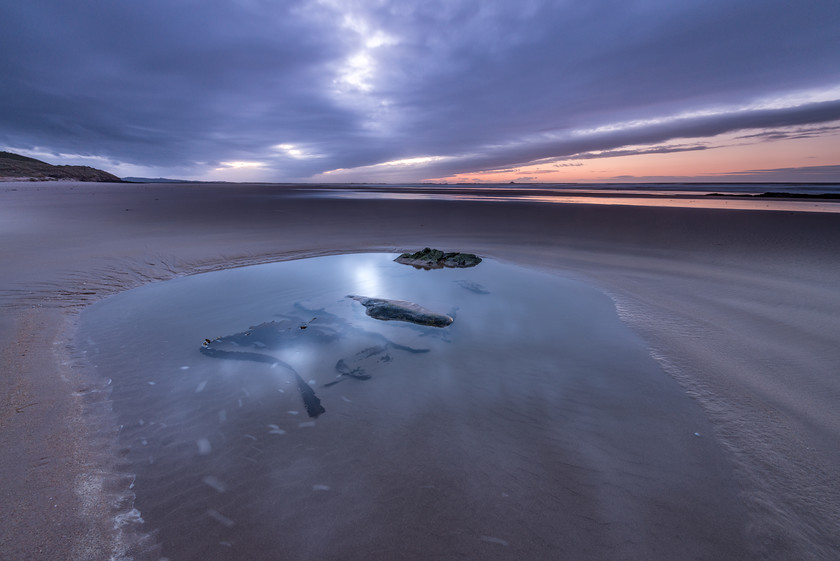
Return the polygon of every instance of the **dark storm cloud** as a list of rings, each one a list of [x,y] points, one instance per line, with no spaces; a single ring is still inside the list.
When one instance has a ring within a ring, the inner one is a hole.
[[[262,161],[278,180],[420,156],[457,156],[416,172],[426,176],[518,165],[540,159],[750,128],[826,122],[840,118],[837,104],[815,103],[716,113],[585,135],[571,135],[574,130],[633,120],[645,120],[707,108],[737,106],[802,90],[838,87],[836,52],[840,52],[840,4],[833,0],[793,4],[788,1],[527,1],[507,2],[442,0],[358,2],[333,0],[314,2],[152,0],[141,2],[36,0],[6,3],[0,21],[0,145],[100,157],[141,166],[199,171],[230,160]],[[297,156],[275,146],[293,145]]]

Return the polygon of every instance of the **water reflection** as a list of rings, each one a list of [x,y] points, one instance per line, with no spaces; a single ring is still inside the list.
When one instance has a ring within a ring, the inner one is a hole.
[[[709,185],[706,190],[684,190],[663,188],[658,190],[614,188],[589,189],[569,188],[556,188],[466,187],[461,185],[445,187],[413,186],[322,188],[306,191],[306,196],[323,196],[333,198],[415,200],[452,200],[498,202],[520,202],[610,205],[647,206],[685,208],[748,210],[762,210],[839,213],[840,203],[831,200],[773,199],[745,196],[773,190],[775,186],[767,186],[762,191],[746,190],[741,186],[723,185],[717,186]],[[836,186],[826,186],[815,191],[833,193],[840,192]],[[806,188],[798,185],[791,191],[806,194],[812,193]],[[721,193],[724,197],[708,196]],[[735,195],[744,195],[740,198],[731,198]]]
[[[415,353],[425,353],[430,349],[417,349],[396,343],[379,334],[355,327],[345,320],[324,310],[308,310],[299,303],[295,303],[294,307],[304,313],[304,317],[313,316],[308,321],[298,317],[287,317],[279,321],[266,322],[236,334],[205,340],[199,351],[206,356],[214,358],[247,361],[269,364],[272,368],[281,367],[295,382],[309,416],[315,418],[326,411],[311,385],[307,383],[291,365],[281,359],[277,354],[294,348],[299,354],[302,349],[312,348],[317,354],[329,354],[339,339],[355,342],[362,341],[369,343],[371,339],[381,344],[364,348],[350,356],[338,359],[334,367],[338,374],[338,379],[324,384],[328,388],[347,377],[366,381],[372,377],[369,372],[394,362],[388,350]]]
[[[650,558],[664,536],[679,536],[680,544],[706,558],[728,558],[716,545],[738,543],[738,495],[729,483],[726,461],[712,440],[693,436],[712,433],[699,409],[654,363],[642,342],[619,321],[610,298],[585,283],[488,259],[475,268],[420,271],[393,262],[395,255],[345,255],[243,268],[152,284],[112,297],[83,311],[78,345],[93,370],[113,380],[111,398],[136,496],[134,503],[163,556],[171,560],[317,559],[321,560],[511,558],[499,550],[516,551],[516,558],[547,559],[564,550],[570,558]],[[445,328],[374,319],[348,293],[409,301],[456,319]],[[580,543],[567,540],[572,535],[590,536]]]

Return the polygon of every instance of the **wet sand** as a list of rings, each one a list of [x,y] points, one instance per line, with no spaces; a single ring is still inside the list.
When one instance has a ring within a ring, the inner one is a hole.
[[[745,546],[755,559],[833,559],[839,552],[840,518],[838,380],[840,317],[840,221],[836,214],[563,204],[414,200],[312,199],[275,188],[245,185],[135,185],[7,183],[0,186],[0,347],[3,383],[0,396],[0,498],[0,557],[11,559],[103,559],[120,553],[111,515],[124,505],[108,505],[108,491],[128,484],[118,478],[120,457],[103,464],[114,434],[91,433],[87,411],[108,405],[82,396],[89,379],[75,369],[68,347],[79,309],[106,296],[151,281],[234,266],[334,253],[414,250],[431,244],[446,250],[463,250],[578,276],[611,294],[622,318],[647,341],[662,366],[701,404],[714,428],[714,436],[729,458],[747,521],[715,549],[742,559]],[[637,549],[649,558],[685,558],[678,535]],[[739,517],[721,511],[721,519],[741,523]],[[656,519],[642,527],[656,528]]]

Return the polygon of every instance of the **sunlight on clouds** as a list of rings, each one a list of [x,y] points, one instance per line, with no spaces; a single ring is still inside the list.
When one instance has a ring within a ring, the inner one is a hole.
[[[339,92],[356,91],[367,93],[373,89],[377,70],[377,64],[373,54],[378,48],[397,44],[398,40],[393,36],[380,29],[376,29],[360,13],[354,13],[343,2],[324,2],[338,12],[343,13],[342,28],[352,31],[360,44],[358,50],[353,51],[343,62],[334,83],[338,86]]]
[[[351,168],[339,168],[322,172],[311,179],[316,180],[323,180],[333,182],[339,181],[344,182],[366,181],[379,182],[393,182],[412,181],[420,179],[425,165],[448,160],[456,160],[456,157],[440,156],[422,156],[388,161],[370,165]],[[402,175],[408,173],[412,176]]]
[[[296,145],[287,143],[273,145],[273,148],[281,152],[285,155],[294,159],[307,159],[324,157],[322,155],[309,152]]]
[[[613,133],[636,129],[641,130],[682,121],[735,116],[752,112],[786,110],[826,102],[840,101],[840,85],[762,97],[735,105],[702,108],[649,118],[615,122],[599,126],[568,131],[558,130],[520,137],[503,145],[484,145],[480,151],[495,152],[517,147],[525,154],[531,146],[558,147],[557,156],[517,162],[515,167],[482,169],[441,177],[425,177],[430,181],[458,182],[463,181],[541,181],[545,182],[610,181],[623,172],[615,166],[624,166],[626,170],[622,177],[663,175],[678,176],[737,173],[745,169],[777,168],[783,160],[785,167],[795,167],[807,159],[807,165],[830,165],[836,163],[836,147],[832,148],[833,127],[825,125],[779,127],[775,129],[737,129],[720,135],[702,138],[691,137],[689,144],[678,133],[670,140],[651,145],[629,144],[577,153],[565,152],[576,143],[571,140],[599,135],[607,138]],[[739,158],[729,158],[736,153]]]
[[[371,49],[396,44],[397,40],[393,37],[381,31],[376,31],[371,35],[366,37],[365,42],[366,48]]]
[[[840,100],[840,84],[830,87],[792,92],[777,96],[761,98],[747,108],[756,110],[767,109],[780,109],[796,107],[808,104],[835,101]]]
[[[427,157],[417,157],[387,161],[370,167],[381,166],[411,166],[439,161],[445,159],[443,156],[429,156]]]
[[[362,92],[368,92],[372,90],[371,80],[374,76],[375,70],[375,64],[371,56],[367,52],[363,51],[353,55],[347,59],[338,79],[337,82],[351,87]]]
[[[279,144],[275,147],[286,152],[289,156],[296,157],[294,158],[304,157],[303,152],[299,149],[295,148],[294,145],[288,144]]]
[[[397,44],[397,39],[381,30],[373,29],[371,26],[364,18],[357,14],[345,13],[342,26],[351,30],[358,34],[364,41],[365,48],[372,49],[382,46]],[[338,10],[345,9],[341,3],[338,3],[334,6],[341,6]]]
[[[341,168],[320,172],[320,176],[330,176],[329,181],[355,181],[370,177],[372,181],[403,181],[398,178],[400,173],[418,169],[422,170],[423,166],[431,163],[457,159],[453,156],[420,156],[413,158],[405,158],[354,168]],[[382,175],[387,174],[397,174],[395,175]],[[318,176],[312,178],[317,180]]]
[[[271,180],[275,172],[267,162],[247,161],[234,160],[236,161],[230,161],[220,162],[214,166],[212,164],[208,164],[203,173],[196,179],[206,181],[258,182]]]
[[[771,129],[744,129],[709,137],[693,138],[690,144],[681,144],[676,140],[655,144],[621,146],[607,150],[594,150],[552,159],[547,159],[511,168],[483,170],[429,179],[429,181],[448,182],[498,183],[511,181],[520,182],[629,182],[652,181],[739,181],[737,177],[730,175],[758,169],[794,168],[804,166],[826,166],[836,164],[836,146],[840,145],[840,121],[818,125],[782,127]]]
[[[216,168],[218,172],[225,169],[232,168],[236,169],[249,168],[261,168],[265,166],[265,164],[261,162],[239,161],[232,161],[228,162],[219,162],[222,167]]]
[[[573,137],[586,136],[642,128],[698,118],[731,115],[755,111],[789,109],[813,103],[833,101],[840,101],[840,85],[827,88],[791,92],[777,96],[760,98],[746,104],[723,106],[682,112],[675,114],[646,119],[640,119],[613,123],[591,128],[574,130],[569,133]]]
[[[401,39],[388,30],[380,28],[371,11],[376,9],[365,2],[355,3],[338,0],[319,0],[320,19],[324,20],[324,14],[329,14],[328,24],[334,28],[329,31],[341,38],[344,56],[332,61],[329,72],[332,76],[330,94],[336,102],[358,114],[361,126],[368,131],[383,134],[389,134],[396,125],[395,120],[399,118],[392,110],[392,101],[385,96],[380,86],[384,70],[381,58],[388,47],[399,44]]]

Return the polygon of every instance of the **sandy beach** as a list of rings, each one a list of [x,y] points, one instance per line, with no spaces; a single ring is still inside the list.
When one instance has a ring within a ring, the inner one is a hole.
[[[718,491],[737,498],[738,512],[709,511],[727,530],[702,541],[689,536],[657,536],[655,529],[664,519],[646,520],[634,544],[616,559],[834,559],[840,556],[840,410],[840,344],[840,217],[837,213],[530,202],[332,198],[287,188],[257,185],[26,183],[0,183],[0,451],[0,559],[121,559],[133,554],[137,539],[114,528],[114,514],[131,506],[109,502],[132,482],[115,441],[116,428],[105,430],[97,423],[108,410],[107,393],[89,391],[98,382],[75,366],[73,340],[82,308],[130,288],[192,274],[297,258],[364,252],[398,252],[430,246],[473,252],[502,262],[532,266],[589,283],[611,296],[621,319],[643,339],[659,364],[699,406],[711,426],[710,443],[719,448],[733,486]],[[579,559],[598,549],[578,536],[568,550]],[[143,555],[156,559],[153,544]],[[707,536],[709,528],[697,528],[697,536]],[[511,551],[492,558],[515,558]]]

